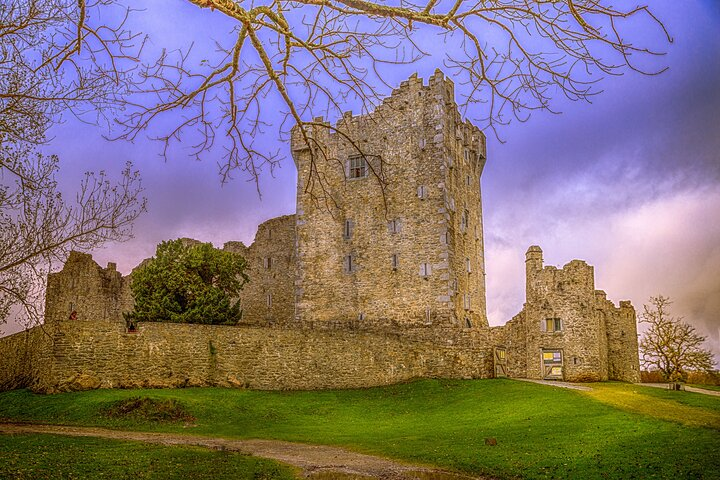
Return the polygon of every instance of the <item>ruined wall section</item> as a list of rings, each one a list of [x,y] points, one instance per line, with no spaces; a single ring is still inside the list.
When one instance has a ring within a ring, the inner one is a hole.
[[[631,382],[640,382],[640,369],[638,349],[638,339],[636,311],[629,301],[621,301],[617,308],[609,300],[601,303],[606,324],[608,360],[608,375],[610,379]]]
[[[527,281],[527,298],[524,310],[527,332],[527,378],[543,378],[542,350],[559,349],[563,351],[563,371],[564,379],[572,381],[587,381],[604,380],[608,379],[606,353],[601,347],[605,337],[604,322],[595,310],[594,268],[581,260],[573,260],[560,269],[550,266],[542,267],[542,253],[538,246],[528,249],[526,265]],[[547,328],[547,319],[560,319],[561,329],[557,331]]]
[[[607,300],[605,292],[594,289],[594,268],[579,260],[572,260],[561,269],[543,265],[542,250],[535,245],[528,249],[526,256],[526,302],[521,312],[503,327],[492,329],[495,343],[507,346],[509,376],[542,379],[545,375],[542,355],[544,350],[561,350],[563,357],[563,379],[571,381],[585,381],[612,380],[639,381],[639,367],[635,313],[629,302],[623,301],[618,308]],[[556,330],[548,325],[548,319],[561,321],[561,328]]]
[[[254,241],[248,248],[240,242],[229,242],[224,245],[223,249],[241,254],[247,260],[249,281],[244,287],[240,297],[243,310],[242,324],[263,325],[288,324],[294,321],[294,307],[295,303],[294,292],[296,254],[295,215],[288,215],[271,219],[259,225]]]
[[[464,271],[465,254],[482,251],[482,230],[478,187],[474,197],[460,198],[466,191],[456,188],[460,177],[465,183],[464,150],[458,150],[457,142],[466,143],[484,156],[484,138],[477,128],[460,124],[461,139],[455,139],[459,118],[455,104],[452,83],[438,71],[425,86],[415,75],[405,82],[373,112],[360,116],[344,115],[337,125],[349,138],[334,132],[328,124],[317,125],[311,135],[323,149],[315,153],[317,161],[311,161],[310,151],[296,129],[291,145],[298,171],[297,227],[298,243],[297,297],[296,314],[299,322],[360,324],[397,328],[460,326],[468,312],[463,307],[460,292],[474,295],[470,302],[475,310],[474,327],[486,325],[484,282],[467,282],[464,275],[458,280],[459,256]],[[467,208],[470,237],[477,230],[480,240],[472,239],[468,248],[455,231],[462,208]],[[369,165],[366,177],[351,179],[350,158],[359,156],[362,151]],[[479,185],[480,155],[476,155],[466,163],[474,185]],[[451,164],[457,173],[448,175]],[[485,263],[472,258],[477,266]],[[311,169],[317,169],[317,175],[310,175]],[[483,278],[479,272],[472,278]]]
[[[116,269],[116,263],[109,263],[107,267],[103,269],[93,260],[91,255],[72,251],[61,271],[49,274],[46,295],[45,317],[46,323],[68,319],[73,311],[77,312],[77,321],[95,321],[99,320],[112,321],[123,321],[122,313],[132,310],[133,304],[129,277],[123,277]]]
[[[523,310],[504,325],[490,328],[490,337],[492,347],[504,347],[506,351],[507,373],[508,377],[515,378],[527,378],[528,347],[527,342],[527,337],[528,323],[525,318],[525,310]]]

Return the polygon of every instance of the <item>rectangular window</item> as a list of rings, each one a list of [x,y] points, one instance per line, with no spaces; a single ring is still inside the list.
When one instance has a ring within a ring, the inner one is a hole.
[[[562,322],[560,318],[547,318],[549,319],[545,319],[545,331],[550,332],[557,332],[562,331]]]
[[[346,240],[352,238],[354,224],[352,220],[348,219],[346,219],[344,223],[343,230],[343,238]]]
[[[450,241],[450,237],[449,232],[445,231],[446,232],[441,233],[441,243],[445,245],[449,245]]]
[[[466,257],[465,261],[466,265],[466,269],[468,273],[472,273],[472,269],[471,262],[470,258]]]
[[[470,175],[466,175],[466,185],[469,186],[471,185],[472,181],[471,182],[471,177]]]
[[[424,150],[426,146],[426,140],[423,138],[419,140],[419,148],[422,150]]]
[[[391,263],[393,270],[397,270],[399,266],[399,255],[397,254],[393,254],[391,257]]]
[[[468,162],[470,157],[470,153],[468,149],[466,147],[464,150],[464,159],[466,163]]]
[[[272,293],[267,293],[266,298],[267,307],[270,308],[272,307]]]
[[[465,320],[465,326],[468,328],[472,328],[472,323],[470,319],[471,318],[466,317]]]
[[[392,234],[395,234],[400,232],[401,227],[401,223],[399,219],[393,219],[388,222],[388,232]]]
[[[469,214],[468,210],[463,210],[460,221],[460,229],[462,233],[465,233],[467,229],[468,225],[468,220]]]
[[[420,266],[420,275],[424,277],[429,277],[431,274],[431,265],[428,263],[421,263]]]
[[[351,156],[349,159],[349,169],[348,176],[352,179],[363,178],[367,177],[368,169],[367,163],[365,158],[361,156]]]
[[[431,314],[431,310],[430,306],[426,306],[425,315],[425,323],[428,325],[432,323]]]
[[[418,197],[422,200],[426,199],[428,195],[427,187],[423,185],[422,185],[418,187],[417,191]]]
[[[272,257],[265,257],[263,260],[264,268],[268,270],[272,268]]]

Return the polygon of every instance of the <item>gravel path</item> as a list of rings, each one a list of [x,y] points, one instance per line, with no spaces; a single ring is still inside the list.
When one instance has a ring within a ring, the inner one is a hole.
[[[436,469],[402,463],[385,458],[357,453],[337,447],[304,444],[270,440],[236,440],[189,435],[166,433],[123,431],[100,428],[14,423],[0,423],[0,434],[8,435],[21,434],[52,434],[83,437],[95,437],[119,440],[127,440],[166,445],[188,445],[220,450],[234,451],[279,461],[302,469],[302,475],[307,478],[342,478],[346,479],[359,478],[390,480],[457,480],[486,479],[490,477],[472,477]]]
[[[720,396],[720,391],[709,390],[685,385],[683,385],[682,389],[689,392],[699,393],[712,396]],[[657,388],[668,389],[668,383],[637,383],[641,386],[652,387]]]

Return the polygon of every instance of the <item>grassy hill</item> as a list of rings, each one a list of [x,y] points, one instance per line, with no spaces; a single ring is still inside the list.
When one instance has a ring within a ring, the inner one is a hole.
[[[19,391],[0,393],[0,418],[22,421],[97,426],[137,430],[179,432],[234,438],[264,438],[343,446],[358,451],[475,474],[485,474],[505,478],[661,478],[720,478],[720,398],[685,392],[673,392],[618,383],[593,384],[590,392],[574,391],[510,380],[420,380],[408,384],[359,390],[304,392],[268,392],[212,388],[169,390],[101,390],[45,396]],[[154,405],[170,405],[179,421],[162,421],[151,411],[117,409],[121,401],[137,397],[157,400]],[[30,444],[15,448],[17,456],[33,450]],[[14,450],[0,446],[0,453],[8,456]],[[497,439],[497,446],[486,445],[485,438]]]

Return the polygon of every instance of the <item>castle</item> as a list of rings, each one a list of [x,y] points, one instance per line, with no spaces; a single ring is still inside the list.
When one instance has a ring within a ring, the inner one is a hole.
[[[575,259],[560,269],[543,265],[542,250],[534,245],[526,252],[526,301],[520,313],[501,327],[489,327],[487,320],[481,182],[486,156],[485,136],[477,127],[462,119],[455,104],[453,83],[438,70],[427,83],[413,75],[370,114],[355,116],[347,112],[334,127],[321,118],[314,120],[309,143],[294,129],[290,146],[298,172],[296,214],[272,219],[260,225],[252,246],[230,241],[222,247],[246,256],[251,280],[242,292],[243,320],[239,326],[188,325],[141,322],[136,330],[129,331],[121,314],[133,308],[128,279],[116,271],[114,263],[103,269],[86,254],[72,252],[62,271],[48,276],[45,325],[1,340],[0,388],[28,387],[47,392],[91,388],[217,385],[272,389],[350,388],[393,383],[419,377],[484,378],[501,376],[579,381],[615,380],[639,381],[639,368],[635,311],[628,301],[616,306],[594,287],[594,267]]]

